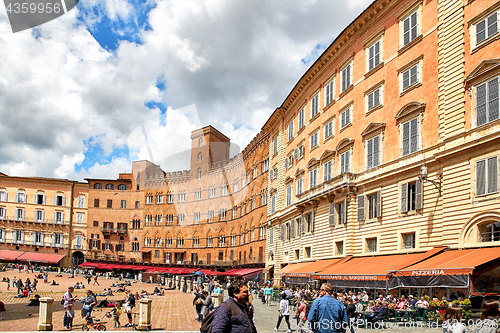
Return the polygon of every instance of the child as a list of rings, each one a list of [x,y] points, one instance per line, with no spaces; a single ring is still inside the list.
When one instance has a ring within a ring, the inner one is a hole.
[[[75,313],[73,309],[73,304],[68,304],[68,305],[65,312],[64,321],[64,325],[67,330],[71,330],[72,329],[73,319],[75,317]]]
[[[116,328],[120,328],[121,326],[120,321],[119,323],[119,318],[122,312],[120,302],[117,302],[115,306],[112,310],[112,314],[114,322],[114,327]]]

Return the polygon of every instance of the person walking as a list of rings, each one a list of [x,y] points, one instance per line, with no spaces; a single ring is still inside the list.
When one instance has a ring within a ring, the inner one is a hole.
[[[205,299],[204,295],[201,293],[195,292],[195,297],[193,300],[193,304],[195,307],[196,312],[198,316],[196,320],[201,323],[203,318],[202,310],[203,304],[203,302]]]
[[[286,332],[288,333],[292,331],[291,330],[289,318],[289,304],[286,293],[282,293],[281,296],[282,298],[280,302],[280,305],[278,321],[276,326],[273,330],[278,331],[280,325],[283,318],[284,317],[287,324],[288,328]]]
[[[356,307],[351,297],[350,296],[346,298],[346,309],[347,317],[349,322],[349,326],[351,331],[351,333],[354,333],[354,327],[356,319]]]
[[[339,333],[343,333],[348,325],[347,313],[343,304],[335,298],[337,294],[333,292],[333,285],[326,283],[320,287],[320,297],[314,300],[307,318],[311,325],[311,329],[316,333],[329,333],[334,332]]]
[[[19,278],[17,281],[16,285],[17,287],[17,293],[20,294],[23,290],[23,283],[21,279]]]
[[[93,308],[97,303],[97,301],[92,291],[87,289],[86,298],[82,300],[82,303],[84,303],[83,309],[81,310],[86,312],[86,317],[91,317],[92,310]]]
[[[97,280],[98,278],[97,273],[94,277],[94,281],[93,285],[97,285],[95,284],[99,285],[98,281]]]
[[[229,297],[226,301],[216,308],[213,319],[213,324],[211,333],[258,333],[252,320],[253,316],[252,310],[248,307],[249,297],[249,291],[245,281],[241,280],[235,280],[229,285],[228,292]]]
[[[269,306],[270,306],[272,295],[273,297],[273,289],[269,283],[268,285],[267,283],[266,288],[264,288],[265,301],[268,307]]]
[[[136,299],[133,292],[128,291],[128,297],[126,300],[124,310],[127,315],[128,323],[123,327],[132,327],[132,313],[133,309],[135,306]]]
[[[303,297],[299,302],[298,306],[297,307],[297,312],[296,316],[298,317],[298,333],[301,333],[308,332],[307,328],[305,326],[306,320],[307,322],[307,317],[306,315],[308,303]]]
[[[201,311],[201,315],[202,313],[203,317],[206,317],[212,309],[213,307],[212,298],[208,291],[203,290],[202,293],[202,294],[204,297],[204,299],[202,303],[203,305]]]

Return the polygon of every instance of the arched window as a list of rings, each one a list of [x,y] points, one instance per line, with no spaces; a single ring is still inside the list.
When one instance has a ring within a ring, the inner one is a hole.
[[[202,160],[202,153],[199,153],[198,156],[198,162],[201,162]]]
[[[140,203],[141,202],[137,201],[135,203],[135,209],[140,209]]]
[[[201,169],[198,169],[197,172],[197,180],[200,180],[201,178]]]
[[[122,185],[118,185],[118,190],[126,191],[127,189],[127,185],[121,184]]]
[[[107,184],[106,186],[106,190],[115,190],[115,188],[114,184]]]
[[[101,183],[95,183],[94,185],[94,189],[102,189],[103,187]]]
[[[201,137],[198,141],[198,146],[201,147],[202,147],[203,143],[203,139]]]
[[[480,226],[481,240],[483,242],[489,242],[500,241],[500,222],[490,222]]]

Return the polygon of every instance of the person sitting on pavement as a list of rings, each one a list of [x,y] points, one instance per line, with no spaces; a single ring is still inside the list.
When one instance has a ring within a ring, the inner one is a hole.
[[[56,280],[53,280],[51,284],[52,285],[60,285],[54,281]]]
[[[39,306],[40,304],[40,295],[36,294],[34,297],[34,299],[30,299],[30,303],[26,305],[29,306]]]

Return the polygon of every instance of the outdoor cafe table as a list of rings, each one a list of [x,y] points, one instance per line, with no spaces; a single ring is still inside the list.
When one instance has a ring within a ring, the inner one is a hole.
[[[405,309],[403,310],[395,309],[395,311],[400,312],[404,312],[403,318],[402,318],[403,320],[406,319],[409,321],[411,321],[412,317],[411,314],[417,312],[417,310],[411,309]]]

